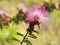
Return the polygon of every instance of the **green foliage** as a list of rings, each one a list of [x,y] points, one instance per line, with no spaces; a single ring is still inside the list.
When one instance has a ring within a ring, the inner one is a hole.
[[[17,31],[17,35],[23,36],[23,34],[22,34],[18,32]]]
[[[24,40],[24,42],[28,45],[32,45],[32,43],[28,40]]]
[[[32,34],[27,37],[29,37],[34,39],[38,38],[34,35]]]
[[[3,39],[9,37],[10,34],[11,36],[12,32],[13,34],[16,27],[14,26],[12,27],[13,24],[10,24],[8,28],[6,27],[0,30],[0,34]]]
[[[8,27],[4,27],[3,29],[0,29],[0,41],[3,41],[3,43],[5,39],[5,43],[8,39],[8,41],[12,40],[11,41],[13,40],[20,41],[19,38],[19,37],[16,32],[16,25],[12,23],[11,24],[10,23]],[[8,43],[8,42],[7,41],[7,43]]]
[[[36,33],[39,34],[39,32],[35,30],[32,31]]]

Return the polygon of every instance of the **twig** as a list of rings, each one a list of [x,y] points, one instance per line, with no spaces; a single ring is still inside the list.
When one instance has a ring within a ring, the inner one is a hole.
[[[38,27],[40,30],[40,25],[38,23]]]
[[[21,43],[19,44],[21,45],[22,45],[22,44],[26,38],[28,34],[28,32],[27,32],[24,37]]]

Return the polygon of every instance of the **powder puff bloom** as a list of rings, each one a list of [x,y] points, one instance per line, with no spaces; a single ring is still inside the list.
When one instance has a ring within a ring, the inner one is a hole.
[[[18,10],[20,10],[25,13],[26,13],[27,8],[25,6],[23,3],[19,3],[18,6]]]
[[[10,16],[8,12],[4,10],[0,10],[0,15],[2,15],[6,21],[10,21]]]
[[[49,14],[48,13],[43,6],[37,5],[32,5],[28,12],[27,11],[26,19],[28,22],[32,22],[37,21],[40,23],[41,22],[48,22],[49,20],[49,15],[48,17]]]

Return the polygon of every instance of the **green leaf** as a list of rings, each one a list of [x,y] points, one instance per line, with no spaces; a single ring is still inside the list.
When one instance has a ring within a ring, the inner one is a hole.
[[[32,43],[28,40],[23,41],[26,42],[27,45],[32,45]]]
[[[23,34],[22,34],[18,32],[17,31],[17,35],[23,36]]]
[[[36,33],[39,34],[39,32],[35,30],[32,31]]]
[[[27,36],[34,39],[38,38],[36,36],[32,34],[32,35]]]
[[[21,42],[19,41],[21,40],[16,39],[18,38],[13,37],[13,40]]]

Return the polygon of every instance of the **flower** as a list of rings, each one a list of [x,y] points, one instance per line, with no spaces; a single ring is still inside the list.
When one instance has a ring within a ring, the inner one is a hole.
[[[29,10],[26,15],[26,19],[28,22],[32,22],[37,21],[40,23],[41,22],[45,22],[49,21],[49,15],[48,17],[49,14],[48,13],[43,6],[37,5],[32,5],[30,9]]]
[[[10,17],[9,12],[8,12],[5,10],[0,10],[0,15],[2,15],[6,21],[10,21]]]
[[[27,10],[27,9],[23,3],[19,3],[18,6],[18,10],[23,10],[21,11],[25,13]]]

